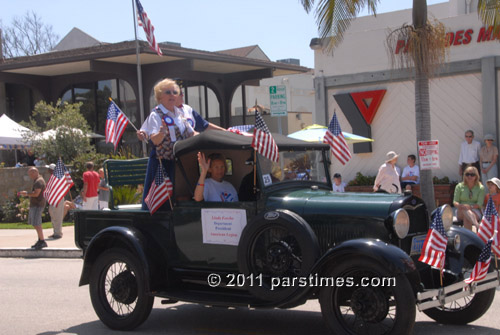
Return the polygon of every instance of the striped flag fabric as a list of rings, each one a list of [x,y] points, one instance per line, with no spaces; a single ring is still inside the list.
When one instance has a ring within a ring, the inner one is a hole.
[[[445,253],[447,244],[447,239],[442,220],[441,215],[438,211],[435,215],[426,237],[419,260],[420,261],[429,265],[440,269],[444,268]]]
[[[169,178],[164,176],[162,164],[159,164],[154,180],[151,185],[149,192],[145,199],[145,202],[151,214],[155,212],[162,206],[165,201],[169,199],[173,192],[173,185]]]
[[[149,44],[151,49],[156,52],[160,56],[162,56],[162,52],[161,49],[156,41],[154,34],[154,27],[147,14],[141,4],[139,0],[136,0],[136,4],[139,26],[142,26],[145,32],[147,40]]]
[[[489,267],[491,260],[491,250],[492,240],[489,240],[483,248],[469,278],[465,280],[465,283],[469,284],[475,281],[478,281],[482,279],[487,275]]]
[[[63,163],[61,158],[59,158],[56,164],[56,166],[47,184],[43,194],[44,197],[50,205],[56,207],[68,192],[74,184],[72,179],[64,164]]]
[[[241,135],[248,136],[254,136],[252,135],[254,134],[249,132],[256,126],[252,125],[236,125],[238,126],[233,126],[228,128],[227,130],[234,133]]]
[[[352,157],[349,147],[344,137],[335,112],[326,132],[323,139],[323,143],[329,144],[332,153],[344,166]]]
[[[492,197],[490,196],[485,209],[483,217],[481,221],[479,229],[478,234],[482,241],[486,243],[491,239],[493,239],[493,243],[491,249],[496,255],[500,257],[500,247],[498,243],[498,231],[500,230],[499,223],[499,215],[495,207]]]
[[[255,113],[256,120],[255,123],[255,127],[253,133],[252,147],[259,153],[263,156],[274,162],[278,162],[279,158],[279,151],[277,146],[268,128],[258,110],[256,110]]]
[[[124,114],[115,103],[115,102],[110,99],[110,104],[108,108],[107,115],[106,125],[105,130],[105,135],[106,143],[114,143],[114,149],[116,150],[118,144],[129,122],[128,118]]]

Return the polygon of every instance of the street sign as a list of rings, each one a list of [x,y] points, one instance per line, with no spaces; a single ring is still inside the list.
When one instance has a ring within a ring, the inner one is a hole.
[[[420,166],[420,170],[436,169],[440,169],[439,152],[439,140],[432,140],[430,141],[419,141],[418,143]]]
[[[278,86],[270,86],[269,90],[270,94],[270,108],[271,116],[274,117],[287,116],[287,108],[286,85],[280,85]]]

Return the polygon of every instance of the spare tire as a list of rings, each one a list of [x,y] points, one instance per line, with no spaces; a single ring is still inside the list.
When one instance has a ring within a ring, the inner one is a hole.
[[[316,235],[307,222],[297,214],[287,210],[278,210],[267,212],[257,217],[248,224],[244,229],[238,246],[237,259],[240,272],[246,276],[252,276],[254,280],[247,282],[246,288],[257,298],[268,301],[281,301],[293,294],[300,287],[304,287],[303,278],[307,278],[320,254],[320,250]]]

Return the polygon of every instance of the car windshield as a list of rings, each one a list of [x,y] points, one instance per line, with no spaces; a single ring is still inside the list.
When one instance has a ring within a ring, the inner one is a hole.
[[[322,183],[327,183],[326,172],[323,159],[322,151],[318,150],[309,150],[307,151],[280,151],[279,162],[277,163],[271,161],[259,155],[259,160],[263,181],[263,185],[267,187],[278,183],[282,183],[300,180],[301,181],[310,181]]]

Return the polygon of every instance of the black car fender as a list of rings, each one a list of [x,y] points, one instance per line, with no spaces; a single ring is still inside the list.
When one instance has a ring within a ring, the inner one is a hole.
[[[146,285],[147,291],[150,291],[150,285],[151,265],[146,253],[145,243],[146,239],[144,235],[138,230],[131,227],[113,226],[104,229],[94,236],[87,247],[84,257],[84,263],[82,273],[80,279],[79,286],[89,284],[90,272],[95,261],[102,252],[112,247],[121,247],[128,250],[138,257],[142,265],[142,270],[145,277],[143,278],[148,278]]]
[[[318,261],[311,272],[314,274],[321,274],[329,267],[334,267],[336,263],[357,257],[368,259],[381,265],[388,270],[391,275],[396,276],[402,274],[407,277],[412,287],[415,294],[420,290],[420,275],[413,260],[404,251],[397,247],[377,239],[366,239],[358,239],[346,241],[328,250]]]
[[[447,257],[448,264],[447,268],[457,275],[461,273],[464,262],[464,258],[466,257],[473,263],[475,263],[481,251],[485,244],[478,236],[477,234],[465,228],[456,226],[451,226],[450,230],[447,233],[448,238]],[[452,241],[455,240],[457,235],[460,237],[460,245],[458,249],[455,249]]]

